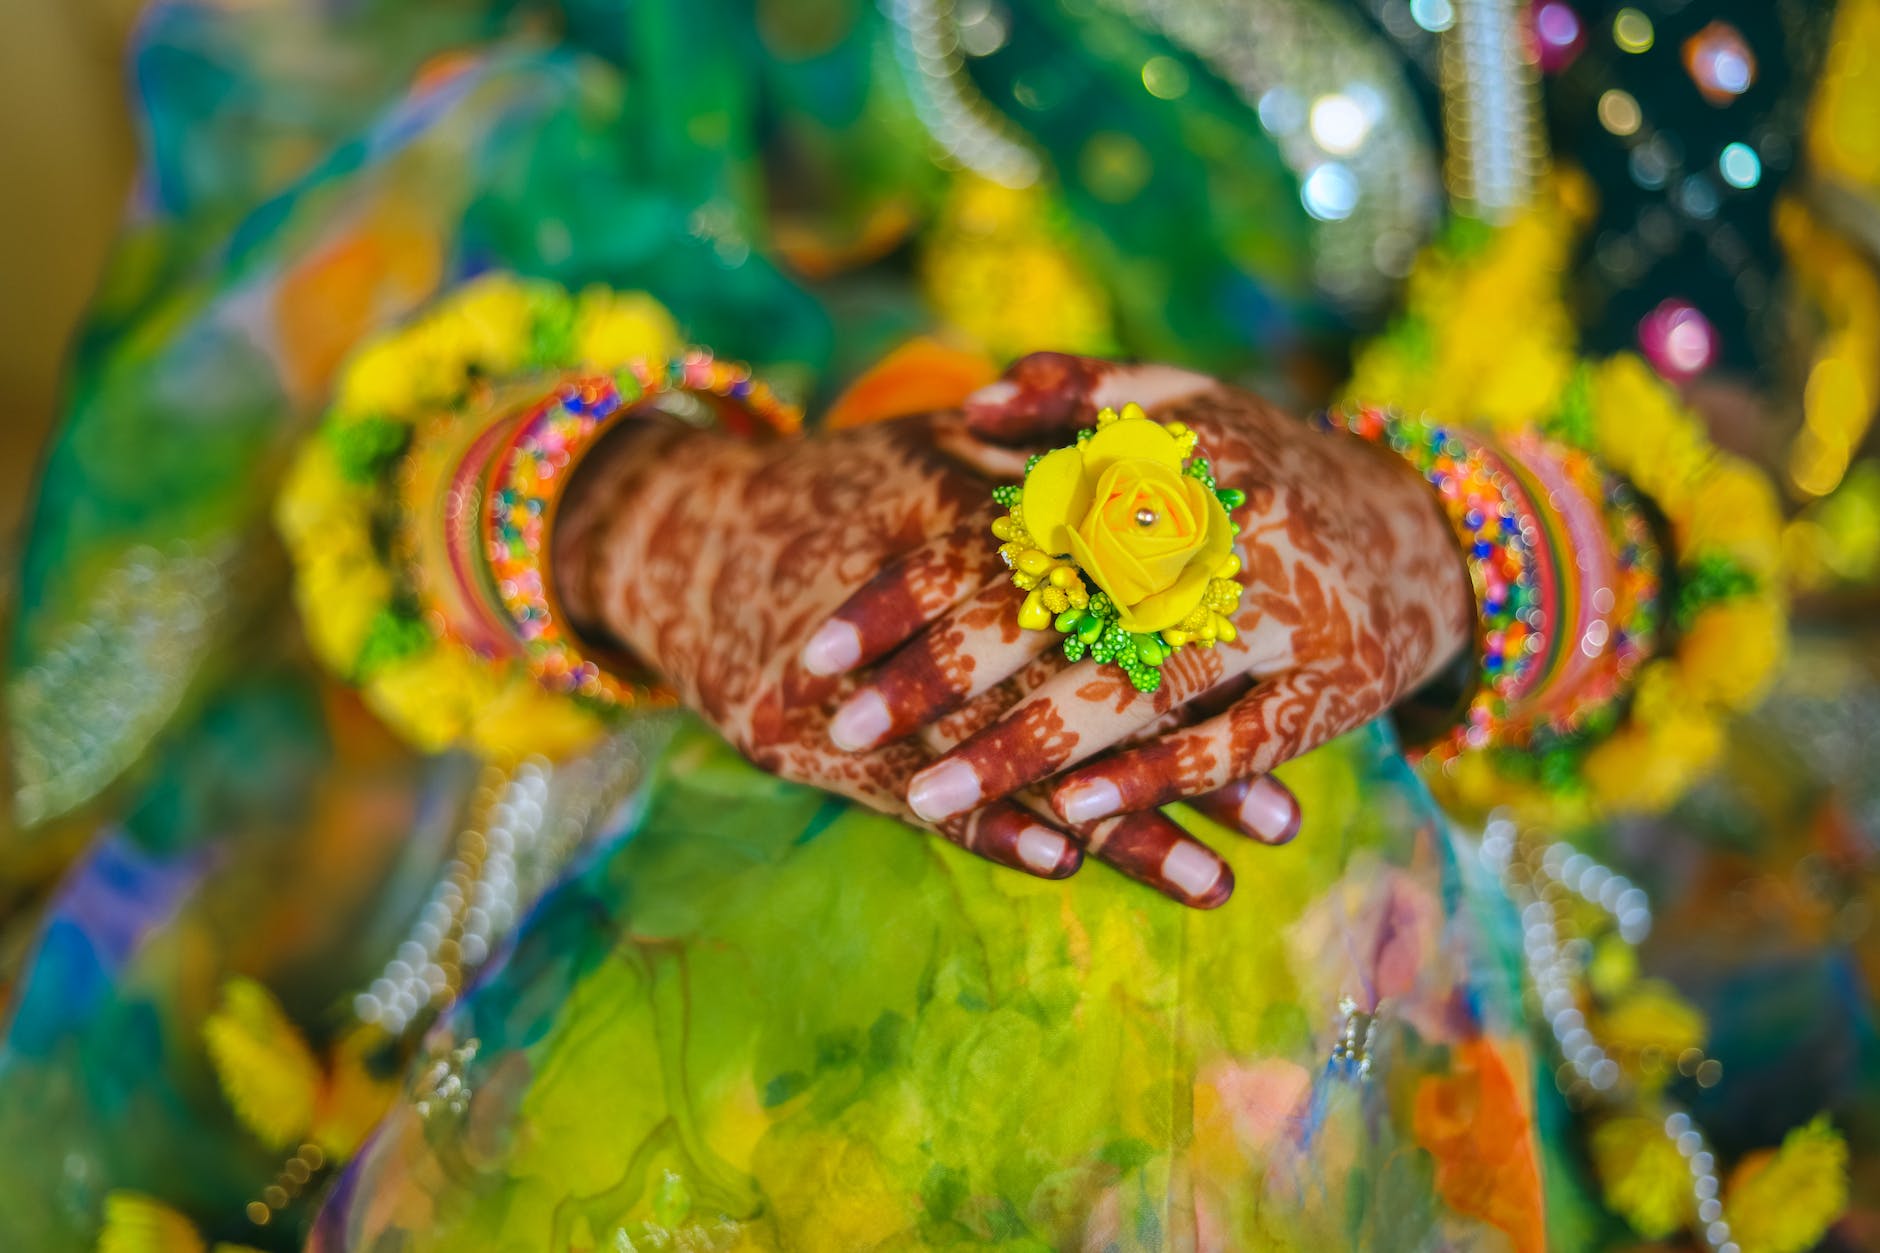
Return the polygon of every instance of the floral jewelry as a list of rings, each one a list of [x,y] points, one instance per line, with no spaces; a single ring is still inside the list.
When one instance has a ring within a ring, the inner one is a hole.
[[[996,487],[993,499],[1009,511],[991,526],[1016,585],[1027,592],[1017,617],[1021,628],[1062,632],[1065,657],[1118,664],[1138,691],[1154,692],[1161,684],[1160,667],[1173,651],[1191,643],[1207,646],[1236,637],[1231,620],[1242,594],[1232,540],[1238,529],[1228,513],[1245,502],[1245,492],[1217,486],[1207,459],[1194,456],[1197,435],[1181,423],[1156,423],[1134,403],[1100,412],[1094,428],[1080,431],[1075,444],[1031,459],[1022,485]]]
[[[1618,813],[1658,811],[1676,800],[1723,751],[1725,719],[1759,700],[1785,649],[1787,610],[1783,581],[1783,518],[1773,487],[1755,466],[1712,445],[1702,423],[1636,353],[1591,360],[1580,356],[1559,278],[1592,202],[1582,179],[1562,177],[1547,195],[1495,233],[1460,232],[1422,252],[1408,285],[1409,305],[1390,330],[1358,353],[1346,400],[1467,419],[1522,462],[1524,433],[1594,457],[1606,478],[1624,484],[1602,501],[1617,559],[1614,608],[1599,614],[1622,638],[1607,651],[1616,667],[1593,676],[1608,695],[1548,710],[1531,746],[1496,747],[1450,759],[1427,777],[1451,811],[1480,813],[1506,806],[1525,819],[1563,830]],[[1586,639],[1578,616],[1562,623],[1564,650]],[[1493,338],[1480,333],[1484,325],[1505,329]]]

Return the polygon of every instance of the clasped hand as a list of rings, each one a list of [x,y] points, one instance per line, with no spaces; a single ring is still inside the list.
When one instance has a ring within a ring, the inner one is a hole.
[[[1190,906],[1215,907],[1234,889],[1228,864],[1158,810],[1182,799],[1250,837],[1279,844],[1298,831],[1299,805],[1268,773],[1278,764],[1380,714],[1465,645],[1473,618],[1464,566],[1429,490],[1403,465],[1363,443],[1313,431],[1254,396],[1188,372],[1042,354],[1023,360],[959,411],[919,415],[789,443],[743,444],[708,432],[662,429],[609,456],[565,507],[555,552],[567,604],[590,628],[608,631],[677,686],[681,696],[759,766],[907,819],[1000,864],[1052,879],[1074,873],[1088,854]],[[1247,493],[1234,515],[1244,592],[1232,641],[1175,652],[1155,693],[1138,692],[1116,667],[1064,659],[1056,632],[1019,629],[1020,592],[997,553],[991,486],[1021,479],[1027,454],[1067,442],[1101,407],[1130,403],[1195,430],[1220,482]]]

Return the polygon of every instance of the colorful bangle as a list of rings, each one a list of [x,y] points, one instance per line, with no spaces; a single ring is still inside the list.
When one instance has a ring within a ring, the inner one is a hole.
[[[550,283],[493,272],[468,281],[416,315],[361,344],[334,379],[334,404],[294,457],[276,512],[294,566],[296,593],[309,646],[335,673],[358,687],[367,706],[421,751],[465,749],[496,762],[537,754],[557,759],[584,750],[606,732],[598,708],[548,692],[532,675],[488,569],[479,532],[495,453],[507,443],[524,411],[561,377],[614,373],[641,359],[665,361],[684,352],[671,316],[646,294],[592,288],[576,295]]]
[[[584,651],[556,601],[551,577],[543,566],[549,551],[548,540],[562,495],[584,457],[616,423],[638,412],[642,403],[664,393],[689,392],[706,400],[724,427],[736,434],[789,433],[800,428],[802,416],[741,364],[719,360],[695,348],[676,361],[637,362],[613,375],[588,375],[565,380],[519,418],[513,434],[492,461],[480,530],[490,583],[532,673],[548,688],[611,705],[627,705],[666,698],[656,687],[608,668]]]
[[[1509,464],[1545,498],[1562,535],[1555,548],[1570,555],[1575,576],[1564,582],[1560,658],[1544,691],[1536,693],[1536,709],[1524,741],[1545,745],[1578,734],[1613,706],[1625,693],[1639,665],[1651,654],[1657,642],[1661,555],[1638,496],[1623,481],[1604,472],[1587,453],[1525,434],[1506,440]]]
[[[1427,751],[1439,758],[1488,745],[1520,718],[1524,703],[1542,687],[1557,628],[1560,573],[1554,552],[1546,547],[1537,503],[1492,448],[1449,427],[1363,406],[1340,414],[1320,413],[1321,428],[1343,430],[1400,454],[1435,488],[1445,514],[1461,544],[1478,610],[1477,681],[1457,725],[1445,740]]]

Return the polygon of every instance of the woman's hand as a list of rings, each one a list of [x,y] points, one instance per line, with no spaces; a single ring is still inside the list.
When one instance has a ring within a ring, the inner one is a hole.
[[[993,861],[1047,878],[1069,875],[1081,864],[1084,843],[1191,905],[1216,905],[1231,893],[1232,879],[1212,853],[1155,811],[1069,824],[1049,813],[1041,794],[1018,789],[935,821],[924,820],[905,803],[910,781],[940,753],[996,720],[1024,691],[1049,679],[1045,666],[954,702],[952,716],[923,728],[923,734],[852,753],[834,745],[829,717],[857,685],[841,674],[827,636],[808,652],[822,664],[807,666],[800,660],[814,633],[844,601],[869,606],[845,620],[855,659],[899,641],[1002,579],[1003,568],[989,535],[992,485],[1021,475],[1024,454],[990,446],[956,413],[915,417],[792,442],[747,443],[709,432],[650,422],[610,440],[593,454],[564,501],[554,534],[558,591],[574,620],[616,638],[665,678],[752,761],[779,775],[837,792],[930,829]],[[1007,613],[975,617],[970,602],[962,608],[961,628],[980,634],[987,666],[1000,664],[1020,634]],[[973,651],[954,649],[939,663],[955,676],[970,675],[983,659]],[[1182,882],[1158,878],[1164,865],[1207,867]]]
[[[1056,634],[1014,629],[1021,593],[1003,579],[935,620],[885,661],[837,712],[831,727],[844,746],[868,750],[937,720],[959,704],[1015,681],[1021,690],[1008,709],[910,779],[908,806],[929,821],[945,821],[1089,762],[1048,786],[1052,807],[1067,823],[1087,823],[1200,795],[1214,813],[1258,834],[1287,811],[1263,775],[1274,766],[1380,714],[1460,651],[1470,636],[1474,614],[1466,571],[1432,493],[1408,466],[1360,441],[1316,432],[1251,395],[1186,372],[1042,355],[1022,361],[967,408],[971,426],[994,437],[1020,430],[1040,444],[1065,442],[1101,408],[1136,401],[1158,420],[1180,420],[1198,433],[1220,483],[1246,491],[1237,544],[1246,588],[1232,643],[1178,650],[1162,667],[1163,683],[1153,695],[1136,691],[1118,669],[1087,661],[1066,667],[1055,653]],[[877,602],[906,595],[877,585],[860,592],[813,640],[811,663],[872,661],[913,633],[867,628],[881,617]],[[958,552],[934,551],[927,560],[965,562],[989,538],[964,536]]]

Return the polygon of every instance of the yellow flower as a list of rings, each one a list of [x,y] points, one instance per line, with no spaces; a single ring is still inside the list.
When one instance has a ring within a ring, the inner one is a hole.
[[[367,544],[343,544],[338,537],[332,546],[296,555],[302,560],[295,598],[309,645],[321,662],[342,676],[352,675],[375,620],[392,597],[392,578]]]
[[[1183,473],[1184,444],[1132,404],[1078,445],[1047,453],[1025,478],[1021,507],[1025,528],[1048,555],[1069,556],[1115,602],[1122,627],[1135,634],[1174,628],[1202,605],[1210,583],[1232,559],[1233,528],[1224,508],[1206,484]]]
[[[605,730],[599,718],[570,697],[547,690],[526,673],[516,671],[483,701],[468,734],[473,746],[485,760],[506,761],[537,753],[558,760],[593,745]]]
[[[337,408],[348,414],[363,416],[404,412],[411,407],[415,398],[413,380],[405,349],[397,336],[388,336],[368,343],[357,352],[342,373],[338,389]]]
[[[1774,488],[1765,476],[1747,461],[1720,453],[1698,481],[1687,514],[1673,520],[1680,549],[1686,552],[1722,551],[1757,577],[1769,580],[1781,569],[1780,534],[1782,519]]]
[[[1676,396],[1639,356],[1622,352],[1601,363],[1594,372],[1592,401],[1599,452],[1613,470],[1627,477],[1669,515],[1681,513],[1709,467],[1714,451],[1697,420],[1684,410]]]
[[[582,364],[601,369],[616,369],[637,359],[660,360],[676,355],[682,345],[677,324],[663,305],[644,293],[616,293],[609,289],[596,287],[582,293],[576,310],[575,351]]]
[[[319,660],[341,674],[351,674],[374,619],[392,595],[392,578],[373,548],[368,524],[371,502],[370,490],[346,481],[326,440],[311,440],[290,468],[276,510],[277,525],[299,568],[295,594],[309,642]]]
[[[1786,638],[1786,616],[1780,602],[1771,595],[1752,595],[1733,598],[1711,606],[1696,615],[1678,649],[1678,662],[1689,688],[1707,702],[1733,709],[1749,708],[1762,695],[1783,651]]]
[[[1690,1168],[1658,1120],[1636,1116],[1613,1117],[1597,1127],[1591,1138],[1591,1154],[1606,1202],[1643,1237],[1654,1240],[1667,1238],[1687,1222],[1693,1205]]]
[[[1052,196],[1039,188],[1009,189],[970,173],[955,177],[920,261],[922,283],[930,303],[942,321],[994,357],[1013,357],[1041,348],[1100,355],[1116,349],[1109,295],[1064,229],[1054,224]]]
[[[1653,1049],[1674,1056],[1686,1050],[1703,1047],[1707,1034],[1707,1023],[1702,1013],[1679,995],[1673,987],[1661,980],[1647,980],[1639,983],[1600,1017],[1600,1035],[1610,1049],[1634,1054]]]
[[[474,363],[489,374],[503,374],[519,366],[527,349],[539,302],[554,288],[530,283],[505,272],[494,272],[467,283],[428,318],[435,332],[456,350],[459,368]]]
[[[1668,711],[1663,721],[1644,724],[1635,719],[1589,750],[1582,764],[1582,775],[1608,812],[1655,812],[1674,802],[1698,774],[1716,760],[1723,748],[1722,732],[1715,720],[1703,713]]]
[[[484,677],[471,655],[454,647],[441,645],[377,669],[362,689],[367,705],[405,739],[423,752],[440,752],[458,746],[476,714]]]
[[[1800,1253],[1817,1245],[1848,1205],[1848,1148],[1824,1115],[1789,1133],[1778,1150],[1749,1155],[1732,1173],[1727,1187],[1725,1212],[1735,1239],[1745,1253]]]

